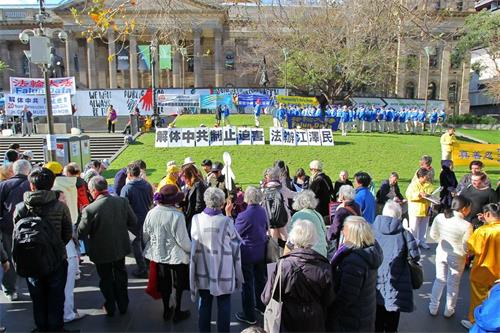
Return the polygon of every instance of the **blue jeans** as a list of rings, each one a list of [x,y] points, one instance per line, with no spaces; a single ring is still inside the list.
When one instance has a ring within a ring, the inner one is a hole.
[[[143,272],[147,272],[147,266],[143,253],[144,249],[143,240],[143,223],[140,223],[137,232],[138,230],[136,238],[132,241],[132,249],[133,253],[137,266],[137,270],[142,273]]]
[[[27,283],[29,291],[33,304],[33,312],[35,323],[39,331],[44,332],[59,332],[63,330],[64,322],[63,318],[64,316],[65,288],[67,276],[68,263],[65,259],[56,271],[48,275],[41,278],[27,278]]]
[[[259,309],[263,313],[265,309],[260,297],[264,288],[266,280],[266,265],[264,261],[260,263],[250,264],[242,263],[242,269],[244,281],[242,288],[242,305],[246,320],[255,321],[255,308]]]
[[[209,290],[199,290],[199,296],[200,296],[198,308],[199,314],[199,332],[210,332],[211,324],[212,302],[214,296],[211,295]],[[217,300],[217,332],[230,332],[231,299],[231,294],[224,294],[226,295],[216,296]]]

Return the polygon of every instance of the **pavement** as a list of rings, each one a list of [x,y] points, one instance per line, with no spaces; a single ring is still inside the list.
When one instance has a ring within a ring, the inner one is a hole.
[[[183,299],[183,309],[191,310],[191,317],[187,320],[174,325],[171,321],[165,322],[162,317],[163,306],[161,300],[154,300],[144,292],[147,281],[143,279],[136,279],[130,274],[135,267],[133,258],[127,258],[127,267],[129,274],[129,296],[130,300],[129,311],[124,315],[118,314],[111,318],[106,317],[101,308],[103,304],[103,298],[98,287],[98,278],[94,265],[84,256],[85,261],[81,268],[81,279],[77,281],[75,291],[75,304],[79,311],[88,315],[84,318],[74,323],[67,324],[66,328],[72,330],[78,329],[85,332],[196,332],[198,317],[195,304],[190,300],[188,292],[184,292]],[[465,271],[462,278],[457,306],[455,315],[448,320],[442,316],[444,300],[442,300],[439,315],[435,317],[428,314],[428,304],[435,272],[434,264],[435,244],[431,244],[431,250],[422,250],[425,281],[422,287],[414,292],[415,311],[411,313],[402,313],[398,332],[467,332],[460,324],[460,320],[466,318],[469,304],[469,272]],[[35,328],[32,315],[32,306],[25,281],[19,279],[20,301],[9,303],[4,295],[0,292],[0,305],[3,316],[2,325],[6,327],[8,332],[29,332]],[[235,320],[234,314],[241,310],[241,295],[238,291],[232,295],[231,332],[239,332],[248,326]],[[213,314],[212,319],[216,318],[215,310],[217,302],[214,302]],[[212,321],[212,330],[216,331],[215,321]],[[258,323],[262,326],[262,317]]]

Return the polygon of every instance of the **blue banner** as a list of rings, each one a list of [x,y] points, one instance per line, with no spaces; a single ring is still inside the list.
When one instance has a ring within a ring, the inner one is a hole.
[[[266,107],[270,105],[270,96],[266,95],[258,94],[239,94],[237,104],[238,102],[238,106],[245,107],[253,107],[257,104],[257,100],[261,99],[260,100],[262,106]]]
[[[213,94],[209,95],[201,95],[200,98],[200,108],[203,109],[216,109],[217,106],[222,105],[226,105],[230,108],[234,107],[233,106],[233,102],[232,97],[231,95],[220,95]]]
[[[289,129],[295,129],[298,125],[302,129],[313,129],[330,128],[334,131],[338,130],[339,122],[341,117],[327,117],[301,116],[287,116],[288,126]]]

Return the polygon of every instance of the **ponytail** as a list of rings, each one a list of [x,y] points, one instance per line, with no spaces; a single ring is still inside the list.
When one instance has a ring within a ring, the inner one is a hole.
[[[449,219],[449,218],[453,217],[453,211],[457,211],[458,212],[465,208],[470,207],[472,203],[469,199],[461,195],[458,195],[453,198],[450,208],[445,208],[444,213],[445,217]]]

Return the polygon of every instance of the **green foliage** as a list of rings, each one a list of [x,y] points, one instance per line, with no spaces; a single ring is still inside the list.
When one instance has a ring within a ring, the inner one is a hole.
[[[479,116],[471,114],[463,114],[465,115],[450,116],[448,122],[452,124],[482,124],[493,125],[498,123],[498,120],[496,118],[489,116]]]
[[[8,69],[9,69],[9,67],[4,61],[0,60],[0,73]]]
[[[493,12],[489,12],[485,10],[470,16],[466,20],[462,32],[463,34],[456,47],[459,54],[462,56],[472,49],[483,47],[492,48],[491,52],[496,52],[495,50],[500,49],[500,16]]]
[[[331,176],[333,180],[337,178],[339,171],[346,168],[351,175],[360,170],[366,170],[372,175],[377,186],[393,171],[398,171],[401,177],[400,182],[404,191],[418,166],[419,157],[424,154],[430,154],[435,161],[439,161],[440,157],[439,136],[422,135],[418,136],[410,135],[384,134],[375,133],[367,134],[350,133],[346,138],[334,133],[335,147],[304,147],[272,146],[268,144],[261,146],[238,146],[187,148],[154,148],[154,133],[149,133],[141,136],[136,144],[131,145],[116,159],[105,173],[105,177],[112,181],[115,173],[131,161],[138,159],[144,159],[148,166],[148,179],[153,183],[158,183],[165,173],[167,161],[174,160],[180,165],[186,156],[190,156],[199,164],[202,160],[208,158],[214,161],[221,161],[223,152],[227,151],[231,154],[237,183],[245,187],[249,185],[258,185],[264,170],[273,164],[276,159],[283,159],[288,164],[292,176],[299,167],[306,169],[310,161],[316,159],[323,160],[325,167],[325,172]],[[214,121],[214,115],[183,115],[177,120],[176,127],[196,127],[203,123],[209,127]],[[232,115],[230,119],[232,124],[236,126],[253,126],[253,115]],[[271,117],[267,115],[260,118],[268,139],[268,128],[272,123]],[[457,177],[466,172],[466,167],[458,169]],[[439,173],[439,167],[437,162],[435,171]]]

